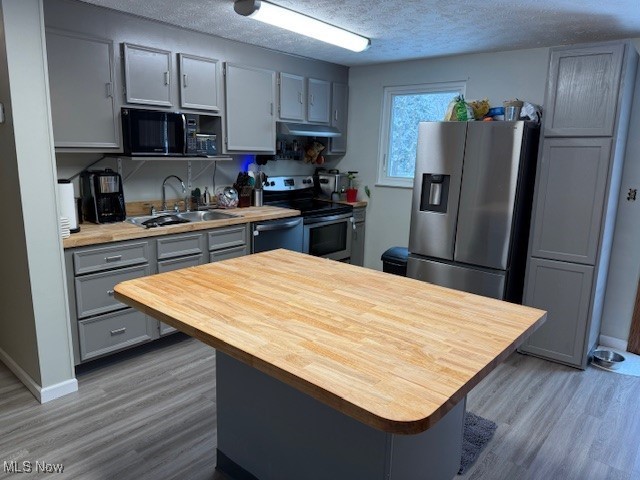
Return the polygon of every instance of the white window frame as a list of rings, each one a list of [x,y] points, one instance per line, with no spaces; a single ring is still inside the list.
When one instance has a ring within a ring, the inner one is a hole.
[[[385,86],[383,89],[383,105],[379,138],[378,173],[376,185],[381,186],[408,188],[413,188],[413,178],[392,177],[388,175],[387,168],[387,161],[389,149],[389,144],[392,100],[394,96],[399,95],[430,93],[436,93],[446,91],[457,91],[464,96],[466,92],[466,81],[454,81],[447,82],[413,85],[391,86]]]

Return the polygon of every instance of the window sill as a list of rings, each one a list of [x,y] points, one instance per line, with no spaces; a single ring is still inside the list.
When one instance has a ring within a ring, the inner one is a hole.
[[[410,184],[407,184],[385,183],[378,182],[373,185],[376,187],[397,188],[404,189],[413,189],[413,184],[409,185]]]

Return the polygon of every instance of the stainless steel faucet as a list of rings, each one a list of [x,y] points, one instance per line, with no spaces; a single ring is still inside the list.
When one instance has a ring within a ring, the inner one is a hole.
[[[162,203],[161,208],[163,211],[167,211],[166,198],[166,183],[169,179],[173,178],[177,179],[180,183],[182,188],[182,192],[184,197],[185,207],[185,211],[189,211],[189,200],[184,182],[178,176],[174,175],[168,175],[164,180],[162,184]],[[176,207],[177,210],[177,204]]]

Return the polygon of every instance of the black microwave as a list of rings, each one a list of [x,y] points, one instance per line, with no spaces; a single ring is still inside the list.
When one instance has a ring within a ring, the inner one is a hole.
[[[122,119],[123,141],[124,154],[130,156],[197,156],[197,146],[196,135],[198,131],[198,116],[193,114],[156,111],[140,109],[122,108],[121,115]]]

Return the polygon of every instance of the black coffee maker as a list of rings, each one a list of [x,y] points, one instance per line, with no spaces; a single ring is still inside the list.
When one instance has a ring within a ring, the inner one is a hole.
[[[82,172],[80,179],[80,184],[82,203],[83,216],[86,221],[97,223],[108,223],[124,221],[126,218],[126,213],[122,182],[121,176],[117,173],[110,169],[105,169],[104,171],[96,170]]]

